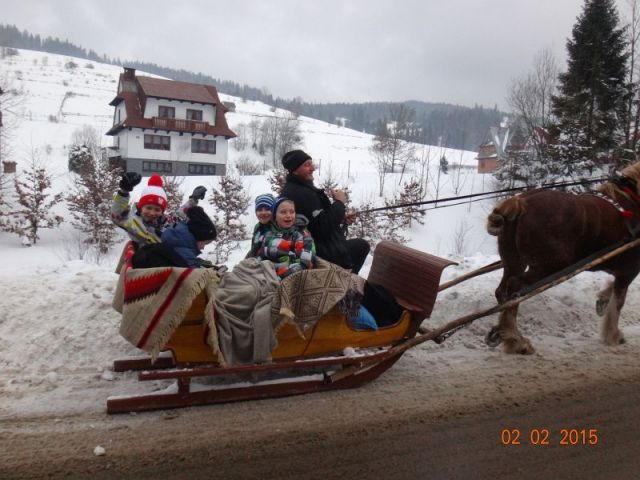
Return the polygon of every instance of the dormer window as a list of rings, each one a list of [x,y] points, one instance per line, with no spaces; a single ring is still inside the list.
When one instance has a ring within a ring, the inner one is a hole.
[[[162,105],[158,107],[158,117],[161,118],[171,118],[171,119],[175,118],[175,107],[163,106]]]
[[[203,117],[203,111],[201,110],[191,109],[187,109],[186,112],[186,119],[189,120],[198,121],[202,121]]]

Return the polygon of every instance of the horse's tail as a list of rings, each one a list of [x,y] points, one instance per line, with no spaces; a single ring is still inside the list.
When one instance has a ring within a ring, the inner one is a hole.
[[[487,226],[488,233],[495,236],[499,236],[502,232],[506,223],[514,221],[525,209],[525,199],[521,196],[515,196],[504,201],[497,206],[488,217]]]

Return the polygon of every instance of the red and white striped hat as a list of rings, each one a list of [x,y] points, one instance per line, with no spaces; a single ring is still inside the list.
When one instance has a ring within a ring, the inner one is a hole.
[[[143,206],[151,204],[160,206],[164,212],[167,206],[167,197],[163,187],[163,183],[162,178],[158,175],[154,175],[149,178],[147,187],[143,191],[138,203],[138,208],[142,208]]]

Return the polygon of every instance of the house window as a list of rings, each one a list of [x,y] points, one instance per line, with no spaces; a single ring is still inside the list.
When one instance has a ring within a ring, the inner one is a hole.
[[[199,153],[216,154],[216,140],[208,140],[192,138],[191,145],[191,153]]]
[[[203,110],[187,109],[186,112],[186,120],[202,121],[203,117]]]
[[[168,136],[155,135],[149,134],[144,134],[144,149],[170,150],[170,137]]]
[[[175,118],[175,108],[173,107],[163,106],[159,106],[158,109],[158,117],[163,118]]]
[[[191,175],[215,175],[216,170],[215,165],[192,164],[188,164],[188,173]]]
[[[163,173],[172,173],[172,163],[170,162],[146,161],[142,161],[142,172]]]

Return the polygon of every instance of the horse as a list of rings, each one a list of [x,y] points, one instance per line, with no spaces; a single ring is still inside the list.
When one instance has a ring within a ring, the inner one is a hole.
[[[554,190],[535,189],[507,199],[494,208],[487,221],[487,232],[497,237],[499,254],[504,267],[503,276],[495,294],[499,304],[508,301],[517,292],[615,243],[635,236],[634,226],[640,225],[640,161],[624,169],[620,176],[600,185],[595,193],[576,194]],[[624,343],[624,337],[618,326],[620,312],[624,304],[628,287],[640,271],[640,247],[634,247],[589,270],[605,271],[614,277],[597,295],[596,312],[603,317],[601,332],[603,342],[609,346]],[[517,327],[518,304],[502,311],[498,322],[487,335],[486,344],[496,346],[502,342],[505,353],[531,354],[535,351],[530,341],[521,334]]]

